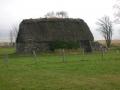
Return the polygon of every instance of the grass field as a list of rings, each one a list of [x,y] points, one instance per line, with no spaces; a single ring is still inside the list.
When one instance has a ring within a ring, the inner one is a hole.
[[[112,43],[110,43],[114,46],[120,46],[120,40],[112,40]],[[104,45],[106,45],[105,42],[105,40],[97,40],[98,42]]]
[[[65,55],[65,62],[63,62],[62,58],[63,57],[58,54],[51,54],[45,53],[37,56],[36,58],[32,55],[20,55],[12,54],[15,50],[12,48],[7,48],[9,49],[4,48],[0,48],[0,90],[120,90],[120,52],[112,51],[105,53],[103,57],[103,59],[101,53],[84,54],[86,55],[80,54],[69,54]],[[9,53],[8,58],[4,55],[5,53]]]

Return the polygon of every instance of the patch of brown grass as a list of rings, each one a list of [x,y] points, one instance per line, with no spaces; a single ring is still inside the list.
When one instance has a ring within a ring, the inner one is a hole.
[[[112,40],[112,45],[119,46],[120,46],[120,40]],[[98,42],[104,45],[105,45],[105,40],[97,40]]]

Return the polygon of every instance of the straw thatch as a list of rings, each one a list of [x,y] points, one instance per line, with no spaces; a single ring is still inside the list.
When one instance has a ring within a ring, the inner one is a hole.
[[[16,42],[16,49],[18,53],[31,52],[35,50],[36,51],[40,52],[45,51],[49,51],[49,43],[55,41],[66,41],[68,42],[70,41],[79,42],[77,41],[81,42],[81,46],[85,48],[86,51],[91,51],[90,41],[93,41],[94,38],[93,37],[92,33],[91,33],[89,28],[87,24],[81,19],[77,19],[63,18],[65,19],[59,18],[42,18],[38,19],[27,19],[22,21],[20,25],[19,30],[18,36]]]

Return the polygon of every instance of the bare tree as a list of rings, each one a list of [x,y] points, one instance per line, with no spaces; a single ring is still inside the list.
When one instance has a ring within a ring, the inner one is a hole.
[[[99,26],[98,30],[100,31],[104,38],[106,42],[107,47],[109,48],[111,44],[112,36],[113,34],[112,23],[109,17],[107,16],[106,16],[102,17],[102,18],[98,20],[97,25]]]
[[[10,36],[9,35],[10,39],[10,45],[13,46],[14,41],[13,40],[14,36],[13,38],[13,31],[11,29],[9,34]]]
[[[68,18],[68,16],[67,12],[63,11],[59,11],[61,12],[56,12],[56,16],[60,17],[61,18]]]
[[[46,18],[51,18],[56,17],[55,13],[52,11],[53,12],[49,12],[46,14],[45,15]]]
[[[56,13],[52,11],[53,12],[49,12],[46,14],[45,15],[46,18],[68,18],[68,16],[67,12],[63,11],[57,12]]]
[[[17,26],[13,26],[11,30],[10,31],[10,44],[13,46],[15,44],[18,33],[18,27]]]
[[[115,18],[115,23],[116,23],[120,24],[120,0],[117,0],[115,5],[113,6],[115,10],[114,14]]]
[[[12,30],[13,30],[14,41],[16,41],[16,40],[18,33],[18,27],[17,26],[13,26]]]

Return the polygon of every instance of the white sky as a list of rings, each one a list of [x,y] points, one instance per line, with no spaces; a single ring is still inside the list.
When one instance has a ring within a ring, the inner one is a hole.
[[[35,18],[44,17],[44,16],[47,12],[54,11],[54,12],[59,11],[65,11],[68,13],[69,17],[75,18],[79,18],[84,19],[84,20],[89,26],[93,34],[95,39],[102,39],[102,37],[99,32],[96,31],[97,24],[96,26],[96,24],[97,20],[105,15],[107,15],[111,17],[112,20],[113,18],[113,5],[115,4],[115,0],[0,0],[0,41],[3,40],[9,40],[9,30],[12,29],[12,26],[18,24],[24,19],[31,18]],[[120,34],[118,34],[117,30],[115,30],[113,38],[116,39],[120,39]]]

